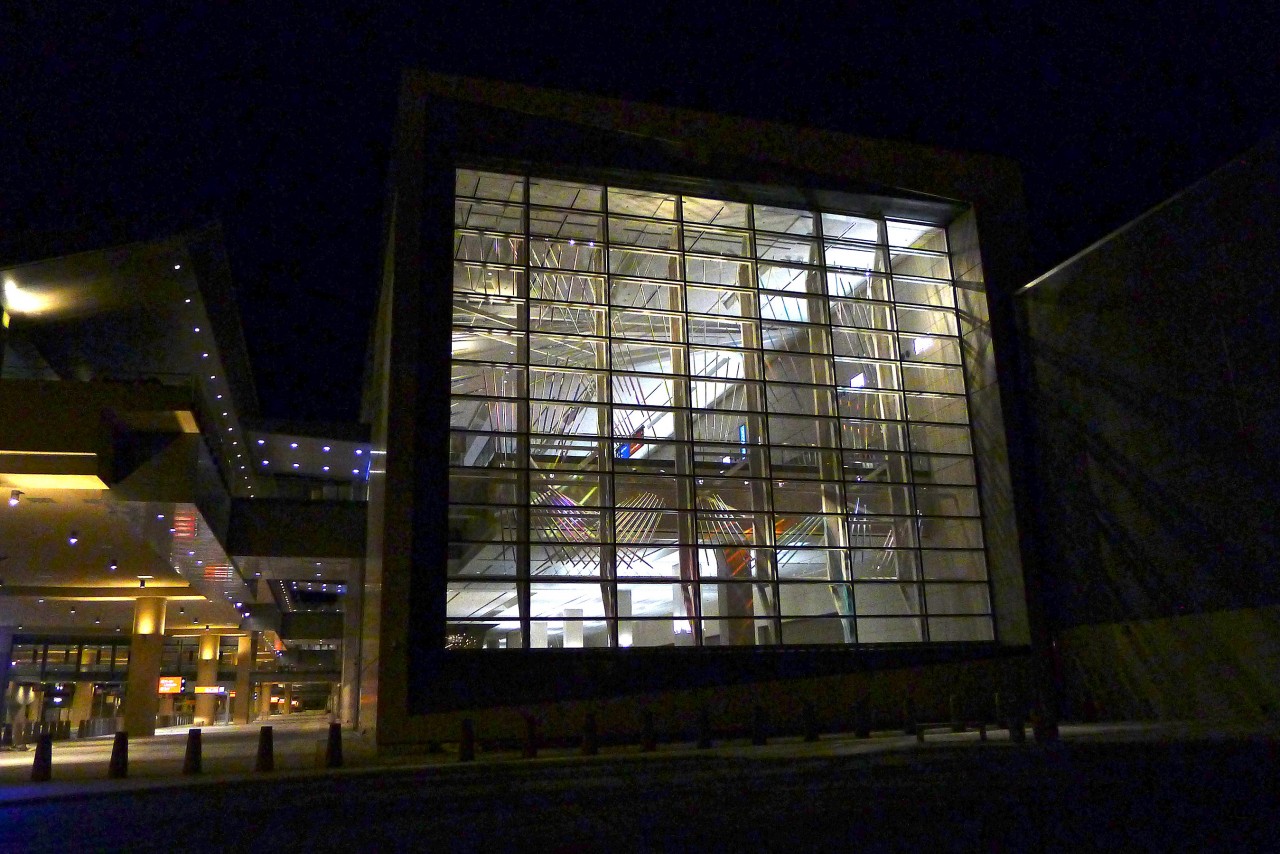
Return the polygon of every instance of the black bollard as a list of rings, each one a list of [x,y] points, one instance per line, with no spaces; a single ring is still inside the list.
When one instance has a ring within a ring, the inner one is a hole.
[[[961,712],[961,705],[958,695],[952,694],[949,698],[949,708],[951,720],[951,731],[954,733],[960,733],[964,732],[966,728]]]
[[[755,746],[763,746],[767,744],[767,737],[764,712],[761,706],[754,705],[752,715],[752,744]]]
[[[854,711],[854,730],[856,738],[869,738],[871,734],[871,717],[868,710],[866,701],[859,701],[855,704]]]
[[[652,712],[647,709],[642,712],[641,748],[643,752],[652,752],[656,750],[657,742]]]
[[[473,723],[471,719],[463,719],[461,723],[461,732],[458,751],[458,758],[460,762],[467,762],[474,761],[475,757],[475,736]]]
[[[202,773],[202,737],[200,728],[189,728],[182,774],[187,775],[193,775]]]
[[[804,701],[803,710],[804,742],[815,742],[819,740],[819,728],[816,711],[813,703],[809,701]]]
[[[1038,702],[1033,712],[1033,735],[1036,743],[1047,743],[1056,742],[1059,737],[1059,729],[1055,715],[1049,711],[1050,706],[1043,702]]]
[[[909,735],[916,734],[918,728],[915,716],[914,703],[909,699],[904,701],[902,709],[902,719],[903,735]]]
[[[37,741],[31,777],[32,782],[44,782],[51,780],[52,762],[52,734],[41,734]]]
[[[12,747],[14,743],[13,738],[13,728],[12,724],[5,723],[0,728],[0,747]]]
[[[1019,713],[1013,713],[1009,715],[1008,728],[1011,742],[1019,744],[1025,743],[1026,739],[1025,721]]]
[[[255,772],[274,772],[274,750],[273,727],[269,725],[264,725],[260,728],[255,765]]]
[[[597,755],[599,751],[597,724],[594,713],[588,712],[585,716],[584,720],[581,747],[581,754],[585,756],[590,756]]]
[[[709,714],[706,708],[702,707],[699,711],[698,720],[698,726],[697,749],[708,749],[712,747],[712,740]]]
[[[580,748],[581,754],[585,756],[598,755],[599,747],[597,723],[594,713],[587,712],[584,717],[582,736]]]
[[[128,734],[122,730],[115,733],[112,750],[109,762],[107,775],[109,779],[122,779],[127,777],[128,757]]]
[[[329,726],[325,757],[325,768],[341,768],[343,764],[342,735],[340,722],[332,722]]]
[[[985,722],[979,723],[979,738],[981,742],[985,742],[988,740],[987,725]]]
[[[525,715],[525,728],[526,732],[523,750],[523,758],[530,759],[536,758],[538,754],[538,745],[537,722],[535,718],[531,715]]]

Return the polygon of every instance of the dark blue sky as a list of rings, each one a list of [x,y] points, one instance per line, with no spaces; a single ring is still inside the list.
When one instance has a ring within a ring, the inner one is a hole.
[[[911,4],[910,14],[878,7],[909,4],[791,3],[498,4],[206,4],[198,13],[142,4],[90,4],[11,0],[0,25],[0,236],[99,230],[103,222],[122,221],[155,234],[216,217],[223,223],[263,410],[269,416],[334,420],[355,418],[370,316],[376,294],[385,166],[399,73],[406,66],[592,92],[1010,156],[1024,167],[1037,269],[1046,269],[1280,128],[1280,14],[1275,3],[1093,4]]]

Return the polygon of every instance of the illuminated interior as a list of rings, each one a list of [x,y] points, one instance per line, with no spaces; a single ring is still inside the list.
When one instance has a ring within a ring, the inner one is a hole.
[[[458,169],[454,248],[447,646],[457,649],[885,644],[993,640],[991,607],[953,283],[944,227],[842,212],[808,210]]]

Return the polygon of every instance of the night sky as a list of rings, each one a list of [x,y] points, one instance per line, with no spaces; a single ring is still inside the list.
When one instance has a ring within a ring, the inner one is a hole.
[[[157,237],[216,217],[223,225],[263,413],[271,418],[354,420],[378,275],[385,169],[400,71],[406,66],[661,103],[1002,155],[1018,160],[1024,171],[1037,271],[1052,266],[1280,128],[1280,3],[1029,3],[984,10],[979,4],[727,3],[614,3],[216,4],[191,13],[143,3],[72,3],[8,0],[0,14],[0,242],[58,233],[109,234],[120,225]],[[911,5],[911,15],[880,8]]]

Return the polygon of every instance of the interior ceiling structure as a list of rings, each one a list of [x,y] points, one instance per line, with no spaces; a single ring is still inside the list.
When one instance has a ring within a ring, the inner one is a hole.
[[[52,490],[20,493],[14,503],[7,499],[0,507],[0,619],[4,625],[37,626],[56,617],[59,630],[92,630],[100,626],[131,625],[134,598],[152,595],[169,598],[169,621],[173,627],[198,616],[200,625],[239,627],[252,592],[192,504],[117,501],[106,491]],[[58,612],[37,607],[42,601],[63,603]]]

